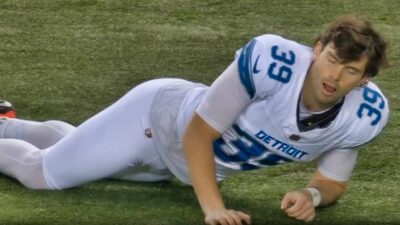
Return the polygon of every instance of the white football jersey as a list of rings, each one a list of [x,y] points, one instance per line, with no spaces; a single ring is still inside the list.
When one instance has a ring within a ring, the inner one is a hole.
[[[275,35],[264,35],[255,38],[238,51],[234,61],[209,88],[199,85],[183,83],[164,88],[154,106],[160,113],[153,116],[156,145],[161,156],[172,173],[185,183],[190,183],[186,161],[182,149],[182,140],[184,131],[195,110],[210,126],[223,134],[213,144],[217,169],[217,177],[219,181],[237,172],[267,167],[293,161],[307,162],[322,156],[318,169],[326,176],[339,181],[348,180],[356,161],[357,153],[353,148],[369,141],[381,132],[388,120],[388,102],[379,89],[371,81],[364,87],[357,88],[348,93],[335,119],[325,126],[305,131],[299,129],[297,118],[300,94],[306,74],[312,60],[312,49],[308,47]],[[174,108],[173,113],[169,108]]]
[[[223,133],[222,137],[214,142],[214,151],[218,165],[235,170],[248,170],[266,167],[292,161],[307,162],[315,159],[325,154],[325,157],[338,158],[333,160],[327,159],[321,159],[326,165],[320,166],[322,172],[329,177],[339,180],[347,180],[355,163],[356,153],[352,148],[366,143],[379,134],[387,122],[388,116],[388,102],[377,86],[370,81],[366,86],[354,89],[345,98],[343,104],[335,119],[324,128],[317,128],[307,131],[300,131],[298,124],[298,105],[302,87],[308,69],[312,60],[312,49],[308,47],[275,35],[263,35],[252,40],[238,52],[236,61],[241,83],[245,88],[251,102],[240,114],[233,125]],[[225,126],[218,123],[219,119],[209,115],[210,103],[206,104],[201,104],[197,111],[202,118],[215,128]],[[345,158],[335,156],[329,151],[336,151],[344,156],[352,157],[353,159],[346,162],[337,160]],[[339,171],[341,166],[348,167],[348,171]],[[342,165],[347,163],[351,165]]]

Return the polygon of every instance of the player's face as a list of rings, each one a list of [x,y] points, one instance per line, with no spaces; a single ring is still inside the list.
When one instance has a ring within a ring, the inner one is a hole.
[[[365,74],[366,65],[368,61],[367,57],[361,57],[359,60],[347,62],[342,62],[340,58],[337,56],[335,48],[330,43],[323,48],[321,43],[319,41],[314,48],[314,60],[309,72],[306,82],[308,82],[307,90],[303,90],[303,99],[305,102],[311,103],[311,107],[315,110],[322,110],[333,106],[345,96],[349,92],[353,89],[362,85],[366,82],[368,78]]]

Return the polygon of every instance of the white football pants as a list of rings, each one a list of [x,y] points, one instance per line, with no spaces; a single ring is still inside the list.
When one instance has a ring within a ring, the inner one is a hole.
[[[86,121],[76,128],[66,123],[59,121],[36,122],[17,119],[8,119],[0,120],[0,172],[4,174],[15,178],[27,187],[35,189],[62,189],[77,186],[84,183],[104,178],[112,178],[146,182],[166,180],[171,179],[172,175],[156,151],[152,138],[145,136],[145,130],[150,127],[149,112],[155,95],[161,86],[177,81],[175,79],[159,79],[146,82],[136,87],[116,102],[101,112]]]

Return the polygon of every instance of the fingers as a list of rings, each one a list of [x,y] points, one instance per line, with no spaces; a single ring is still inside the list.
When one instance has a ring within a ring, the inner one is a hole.
[[[251,221],[250,216],[242,212],[233,210],[220,210],[222,211],[213,212],[206,216],[205,220],[206,224],[213,225],[236,225],[251,224]]]
[[[292,213],[302,207],[303,202],[305,199],[301,198],[303,197],[298,194],[300,193],[294,192],[288,192],[284,197],[281,203],[281,209],[288,213]]]
[[[238,211],[239,216],[243,222],[244,221],[246,224],[250,225],[251,223],[251,217],[249,215],[242,212]]]
[[[288,207],[292,204],[292,200],[291,195],[290,193],[287,193],[284,197],[281,203],[281,209],[284,210],[288,208],[290,208]]]
[[[239,216],[238,212],[233,210],[229,210],[229,214],[231,215],[230,220],[231,218],[230,222],[232,222],[229,224],[241,225],[242,223],[241,217]]]
[[[310,208],[301,216],[300,216],[297,218],[296,219],[305,221],[306,222],[312,222],[310,221],[314,220],[316,213],[315,215],[315,210],[314,208]]]
[[[304,204],[302,208],[301,208],[297,211],[295,211],[289,214],[288,212],[287,214],[288,216],[294,218],[298,220],[300,220],[308,222],[313,220],[315,216],[315,208],[310,204],[311,205]]]
[[[289,217],[308,222],[313,220],[315,217],[315,209],[312,203],[308,197],[301,192],[293,191],[295,192],[290,192],[286,194],[281,203],[281,207]]]
[[[307,209],[308,208],[306,204],[308,202],[299,200],[294,203],[296,204],[291,205],[289,208],[285,209],[285,211],[288,215],[288,216],[292,217],[296,217],[303,213],[303,211]]]

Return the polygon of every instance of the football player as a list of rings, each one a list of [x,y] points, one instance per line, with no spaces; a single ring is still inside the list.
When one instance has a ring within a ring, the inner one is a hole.
[[[207,224],[237,225],[250,223],[250,216],[243,212],[225,207],[217,183],[223,179],[239,172],[268,167],[290,162],[308,162],[318,159],[319,164],[307,187],[289,191],[281,200],[281,207],[288,216],[304,221],[312,221],[315,217],[315,208],[334,203],[345,191],[357,158],[357,147],[370,141],[378,135],[386,125],[389,111],[387,99],[371,80],[386,62],[386,44],[370,23],[359,17],[346,16],[332,22],[316,39],[313,49],[280,36],[267,34],[254,38],[238,51],[234,60],[210,87],[180,79],[161,79],[148,81],[136,87],[115,103],[76,128],[60,121],[35,122],[18,119],[2,119],[0,126],[0,171],[4,174],[15,178],[27,187],[35,189],[64,189],[106,177],[137,181],[158,181],[171,179],[173,175],[184,183],[193,185]]]

